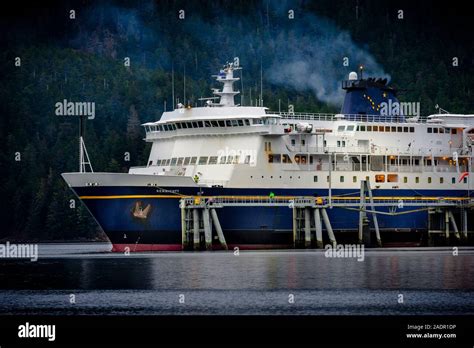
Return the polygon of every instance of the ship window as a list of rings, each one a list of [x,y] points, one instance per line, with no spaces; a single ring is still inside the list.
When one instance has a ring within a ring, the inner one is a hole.
[[[428,176],[427,181],[429,184],[432,183],[432,179],[433,178],[429,177]]]
[[[304,146],[305,144],[305,139],[301,139],[301,145]]]
[[[403,130],[403,132],[408,132],[408,127],[404,127]]]
[[[160,166],[161,165],[161,161],[159,158],[156,163],[157,166]]]
[[[199,121],[198,124],[198,125],[200,128],[204,128],[204,122],[203,121]]]
[[[232,125],[230,120],[226,120],[226,127],[232,127]]]
[[[414,133],[415,131],[414,127],[409,127],[410,133]]]
[[[211,127],[211,122],[209,121],[204,121],[204,126],[207,127]]]
[[[318,177],[316,174],[313,178],[313,182],[318,182]]]
[[[387,177],[387,182],[394,182],[394,183],[398,182],[398,175],[396,174],[388,174]]]
[[[282,157],[282,163],[292,163],[292,162],[290,158],[287,154],[283,154]]]
[[[291,145],[294,146],[295,146],[295,139],[291,139]]]
[[[219,160],[220,165],[221,164],[225,164],[226,160],[226,156],[221,156]]]
[[[249,155],[248,154],[245,158],[245,162],[243,163],[248,164],[250,163],[251,156]]]
[[[337,143],[337,147],[341,147],[341,141],[338,140]]]
[[[444,177],[440,177],[440,184],[443,184],[444,182]]]
[[[181,158],[178,158],[177,163],[178,166],[183,164],[184,157],[183,159],[183,157],[179,157]]]
[[[219,126],[217,121],[211,121],[211,126],[214,127],[218,127]]]
[[[385,175],[379,174],[380,175],[375,175],[375,182],[377,183],[381,183],[385,182]]]
[[[192,165],[196,164],[197,160],[197,157],[191,157],[190,164]]]
[[[340,182],[343,183],[344,181],[344,176],[340,176]]]
[[[437,134],[438,132],[438,128],[433,128],[433,133]]]
[[[370,182],[370,177],[368,176],[366,176],[365,179],[367,182]]]
[[[353,176],[353,183],[356,183],[357,181],[357,176]]]
[[[187,124],[186,122],[187,128],[193,128],[192,122],[187,122]]]
[[[385,132],[390,132],[390,126],[386,126],[385,128]]]
[[[444,134],[445,132],[443,128],[439,128],[439,132],[440,134]]]
[[[183,165],[184,164],[185,165],[189,165],[190,161],[190,157],[185,157]]]
[[[326,178],[328,183],[330,181],[330,177],[328,176]]]
[[[264,122],[260,119],[253,119],[253,124],[261,124]]]
[[[274,163],[274,156],[272,155],[268,155],[268,162],[270,163]]]
[[[366,126],[365,125],[361,125],[360,127],[359,125],[359,130],[361,131],[365,131],[366,130]]]
[[[430,127],[427,128],[427,133],[432,133],[432,128]]]
[[[403,128],[401,127],[397,127],[397,132],[402,132],[403,130]]]
[[[378,129],[379,127],[379,132],[384,132],[385,130],[384,126],[379,126]]]
[[[196,122],[192,122],[193,128],[198,128],[198,123]]]
[[[415,183],[419,183],[419,177],[415,177]]]
[[[207,164],[217,164],[218,157],[216,156],[211,156],[209,159],[209,163]]]
[[[372,126],[367,126],[367,131],[370,132],[372,131]]]
[[[391,132],[396,132],[396,130],[397,132],[396,127],[392,126],[391,128]]]
[[[169,166],[171,161],[172,160],[168,159],[166,161],[166,166]]]
[[[200,165],[204,165],[207,164],[208,157],[206,156],[202,157],[200,157],[199,160],[198,164]]]
[[[186,122],[183,122],[181,123],[182,129],[187,129],[187,125]]]
[[[451,179],[452,183],[453,184],[457,183],[455,181],[455,177],[452,177],[452,181]]]
[[[345,130],[345,126],[339,126],[338,128],[338,132],[343,132]]]
[[[243,126],[244,125],[243,120],[238,120],[238,124],[239,126]]]
[[[250,120],[248,119],[243,120],[245,121],[245,125],[248,126],[250,126]]]
[[[225,127],[225,121],[223,120],[219,120],[218,123],[219,127]]]
[[[148,164],[150,167],[153,163],[152,159],[151,162],[150,160]]]
[[[457,133],[457,129],[453,128],[452,130],[451,128],[451,134],[456,135]]]
[[[467,177],[464,177],[463,179],[463,183],[466,184],[467,182]]]
[[[414,165],[418,166],[419,164],[420,166],[420,160],[418,159],[414,159]]]
[[[176,165],[177,161],[177,158],[172,158],[171,160],[171,164],[169,165],[173,166]]]
[[[348,127],[347,125],[347,131],[353,131],[354,130],[354,126],[353,125],[349,125]]]
[[[236,164],[240,163],[240,156],[238,155],[237,154],[234,158],[234,159],[233,163]]]
[[[233,126],[235,126],[233,127],[238,126],[238,124],[237,120],[231,120],[232,127]]]
[[[375,132],[379,131],[378,130],[378,126],[372,126],[372,130]]]
[[[233,160],[233,157],[235,157],[230,155],[228,156],[227,157],[227,164],[231,164]]]
[[[404,179],[404,183],[408,183],[408,177],[405,176]]]

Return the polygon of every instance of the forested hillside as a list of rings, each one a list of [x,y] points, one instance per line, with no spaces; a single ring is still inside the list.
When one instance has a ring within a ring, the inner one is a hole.
[[[165,107],[169,110],[172,104],[171,83],[174,74],[176,98],[199,106],[198,98],[211,95],[210,87],[218,87],[210,76],[224,63],[238,57],[243,68],[242,82],[237,86],[244,94],[236,100],[245,105],[254,104],[262,86],[264,104],[274,110],[293,104],[296,111],[331,112],[339,110],[343,95],[339,82],[360,64],[365,65],[367,75],[390,77],[392,84],[400,89],[400,100],[420,102],[422,115],[434,113],[436,104],[451,112],[474,113],[474,44],[470,12],[461,2],[450,2],[450,6],[437,7],[430,1],[404,2],[367,0],[337,1],[176,1],[49,2],[32,5],[18,4],[1,14],[2,46],[0,53],[1,84],[0,93],[0,162],[2,207],[0,211],[0,239],[48,240],[93,239],[99,236],[97,226],[78,201],[73,209],[70,200],[75,198],[60,177],[61,172],[78,171],[78,118],[55,115],[55,103],[65,100],[96,102],[95,119],[87,121],[86,142],[94,170],[124,172],[131,166],[145,164],[150,146],[141,140],[144,134],[139,123],[158,120]],[[344,57],[348,58],[349,66],[343,65]],[[125,152],[130,153],[130,162],[125,159]],[[259,85],[262,71],[263,86]]]

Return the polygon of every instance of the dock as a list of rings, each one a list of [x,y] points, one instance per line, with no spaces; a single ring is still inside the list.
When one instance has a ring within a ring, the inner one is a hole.
[[[474,233],[468,230],[468,211],[474,208],[474,199],[469,197],[377,197],[373,196],[369,183],[361,180],[360,195],[356,196],[240,196],[187,196],[180,199],[182,238],[182,250],[213,250],[212,236],[214,227],[221,249],[227,250],[228,246],[216,210],[231,207],[287,207],[292,210],[293,248],[323,248],[323,231],[327,232],[327,238],[334,247],[338,242],[328,214],[328,209],[339,208],[359,212],[358,237],[358,242],[367,246],[383,246],[382,237],[379,226],[377,216],[382,215],[399,216],[424,211],[428,213],[427,229],[428,245],[433,246],[436,239],[444,238],[447,243],[452,235],[459,241],[467,241],[469,233]],[[376,239],[374,244],[371,237],[374,230]]]

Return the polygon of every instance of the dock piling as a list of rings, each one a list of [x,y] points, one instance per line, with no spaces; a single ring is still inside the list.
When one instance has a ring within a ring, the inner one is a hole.
[[[317,208],[315,209],[314,210],[314,218],[316,234],[316,244],[317,248],[323,248],[322,226],[321,221],[320,210]]]

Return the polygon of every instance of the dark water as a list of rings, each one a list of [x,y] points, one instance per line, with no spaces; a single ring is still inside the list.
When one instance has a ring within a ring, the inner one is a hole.
[[[421,314],[474,314],[474,249],[461,248],[458,256],[453,256],[450,248],[425,249],[365,250],[365,260],[325,258],[323,251],[241,251],[237,257],[232,252],[140,253],[128,255],[106,253],[110,246],[105,244],[61,245],[40,245],[39,261],[11,260],[0,260],[0,314],[228,314]],[[70,303],[70,294],[75,295],[75,303]],[[404,303],[397,302],[402,294]],[[288,301],[294,295],[294,304]]]

